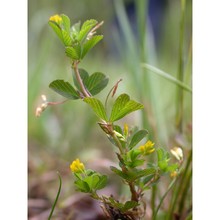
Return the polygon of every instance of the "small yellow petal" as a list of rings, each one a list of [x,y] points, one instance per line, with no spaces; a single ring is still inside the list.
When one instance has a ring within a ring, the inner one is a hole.
[[[170,177],[173,178],[175,178],[178,174],[178,172],[176,171],[174,171],[170,173]]]
[[[71,171],[76,173],[79,172],[83,172],[83,171],[85,168],[83,162],[82,164],[78,158],[77,159],[73,161],[70,165],[70,167]]]
[[[127,124],[125,122],[124,127],[124,135],[127,136],[128,134],[128,132],[129,128]]]
[[[56,22],[57,23],[61,22],[62,20],[61,16],[60,16],[56,14],[57,15],[51,16],[49,20],[52,21]]]
[[[155,150],[155,148],[153,146],[156,144],[151,141],[149,139],[145,144],[140,146],[139,149],[142,153],[144,155],[148,155],[154,152]]]

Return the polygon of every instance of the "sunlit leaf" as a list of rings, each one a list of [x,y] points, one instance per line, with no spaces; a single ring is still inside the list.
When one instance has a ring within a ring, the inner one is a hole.
[[[64,29],[69,33],[70,31],[70,21],[69,17],[64,14],[61,14],[62,21]]]
[[[97,99],[92,97],[87,97],[83,99],[85,100],[84,101],[91,106],[93,110],[99,118],[103,119],[103,120],[107,121],[107,118],[104,106],[103,105],[100,100]]]
[[[63,38],[62,31],[60,27],[57,23],[53,21],[49,21],[48,23],[52,28],[62,42],[63,43],[64,43]]]
[[[96,20],[92,19],[85,21],[82,26],[80,32],[79,32],[77,40],[80,42],[82,42],[87,36],[89,32],[98,22]]]
[[[92,49],[99,41],[103,39],[103,36],[101,35],[96,35],[94,36],[85,43],[83,47],[82,54],[82,59],[88,52],[88,51]]]
[[[62,34],[63,40],[65,46],[71,46],[72,42],[72,40],[69,33],[65,30],[62,30]]]
[[[80,47],[66,47],[65,52],[67,56],[74,60],[80,60]]]
[[[137,101],[131,100],[130,101],[130,97],[126,94],[123,94],[118,97],[113,105],[113,106],[110,118],[109,120],[113,122],[118,120],[122,118],[128,114],[132,112],[143,108],[144,106],[142,104],[135,102]]]

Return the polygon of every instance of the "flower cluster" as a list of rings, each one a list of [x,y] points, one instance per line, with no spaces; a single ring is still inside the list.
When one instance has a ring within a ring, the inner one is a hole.
[[[142,153],[144,155],[148,155],[154,152],[155,150],[155,148],[153,146],[156,144],[151,141],[149,139],[145,144],[140,146],[139,149]]]
[[[56,15],[51,16],[49,20],[52,21],[57,22],[55,23],[60,23],[62,20],[61,16],[60,16],[56,14]]]
[[[70,166],[71,171],[75,173],[82,173],[85,169],[85,167],[83,163],[82,164],[78,158],[72,162]]]

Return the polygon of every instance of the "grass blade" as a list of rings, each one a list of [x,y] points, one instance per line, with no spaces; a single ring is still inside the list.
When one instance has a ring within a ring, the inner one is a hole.
[[[56,205],[60,194],[62,185],[62,181],[60,176],[58,172],[57,173],[57,174],[59,178],[59,188],[57,193],[56,198],[53,204],[50,214],[48,218],[48,220],[50,220],[52,216]]]
[[[144,62],[141,66],[160,76],[169,81],[175,84],[184,90],[188,91],[188,92],[192,93],[192,89],[187,85],[174,77],[170,74],[163,71],[151,65],[145,63]]]
[[[161,199],[159,204],[154,214],[153,219],[154,220],[156,220],[156,217],[159,210],[164,200],[168,193],[172,188],[174,185],[176,181],[176,177],[175,179],[173,179],[169,186],[167,190]]]

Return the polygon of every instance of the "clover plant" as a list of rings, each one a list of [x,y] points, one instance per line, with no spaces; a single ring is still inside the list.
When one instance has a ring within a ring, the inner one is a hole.
[[[144,195],[146,191],[151,189],[153,185],[158,184],[161,177],[167,174],[175,179],[178,175],[183,158],[182,152],[180,148],[173,149],[171,153],[177,158],[177,163],[171,164],[169,154],[164,148],[156,147],[152,140],[147,140],[146,143],[141,145],[140,142],[147,137],[148,131],[144,129],[132,129],[126,124],[121,128],[116,122],[133,112],[144,108],[143,104],[131,99],[129,95],[125,93],[118,95],[110,109],[107,103],[110,95],[114,98],[120,79],[107,94],[105,102],[95,97],[99,93],[107,86],[109,79],[105,74],[98,71],[93,73],[79,67],[84,58],[97,43],[103,39],[103,35],[97,35],[96,32],[104,22],[99,22],[93,19],[87,20],[81,25],[79,22],[72,25],[67,15],[62,14],[50,17],[49,24],[62,43],[67,57],[71,59],[72,76],[73,82],[68,82],[62,79],[57,79],[50,83],[49,87],[57,93],[69,100],[81,102],[85,102],[91,108],[98,118],[98,124],[113,146],[118,163],[117,167],[111,166],[110,170],[116,174],[129,189],[130,193],[124,201],[110,195],[100,195],[98,191],[104,188],[108,183],[108,176],[86,168],[84,164],[78,158],[74,158],[73,162],[70,165],[70,169],[73,174],[73,179],[76,190],[88,194],[93,198],[101,202],[101,206],[108,219],[142,219],[145,213],[145,208]],[[43,102],[41,106],[37,108],[36,115],[39,116],[49,105],[60,104],[47,101],[46,96],[42,95]],[[156,153],[156,161],[149,163],[149,155]]]

